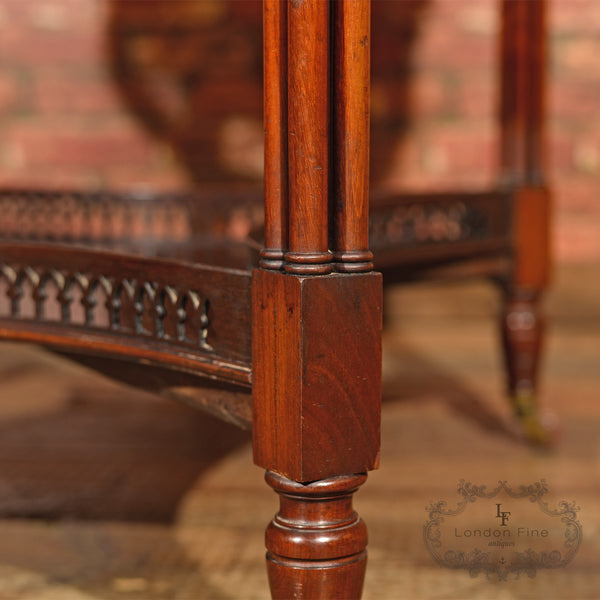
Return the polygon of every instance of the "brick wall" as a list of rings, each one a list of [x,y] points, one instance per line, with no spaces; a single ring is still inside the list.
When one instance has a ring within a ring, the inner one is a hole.
[[[76,0],[21,2],[17,0],[3,0],[0,4],[0,174],[3,183],[23,183],[34,185],[97,187],[117,181],[121,183],[135,177],[143,167],[159,180],[173,178],[174,166],[161,144],[149,143],[149,136],[139,126],[135,118],[123,110],[122,103],[110,79],[106,64],[106,44],[102,24],[106,18],[106,5],[101,2],[83,2]]]
[[[600,259],[600,72],[596,60],[600,53],[600,4],[595,0],[555,0],[550,16],[552,36],[551,53],[551,81],[549,102],[551,151],[550,160],[550,175],[556,191],[555,242],[557,257],[564,260]]]
[[[493,69],[496,63],[494,39],[498,26],[495,0],[432,0],[420,20],[421,29],[412,54],[413,79],[410,128],[405,138],[399,141],[388,182],[399,187],[419,187],[470,184],[479,185],[493,178],[496,153],[495,105]],[[553,235],[555,256],[560,261],[600,260],[600,71],[596,65],[600,50],[600,3],[596,0],[549,0],[548,177],[554,189],[554,214]]]
[[[261,170],[260,0],[239,1],[99,0],[0,0],[0,183],[59,186],[176,188],[201,182],[260,181]],[[496,0],[406,0],[374,4],[373,72],[373,180],[392,187],[444,187],[479,186],[493,180],[496,155],[494,75],[497,24]],[[600,162],[600,72],[595,64],[600,51],[600,2],[596,0],[550,0],[550,137],[549,176],[555,188],[555,250],[560,261],[600,259],[600,203],[598,199]]]

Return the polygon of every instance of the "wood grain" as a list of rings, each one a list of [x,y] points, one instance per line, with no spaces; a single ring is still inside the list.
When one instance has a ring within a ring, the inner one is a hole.
[[[251,344],[250,339],[250,273],[243,271],[227,269],[64,246],[13,244],[0,244],[1,263],[0,282],[12,305],[0,317],[0,338],[32,342],[72,351],[111,356],[153,364],[164,364],[176,369],[191,371],[221,380],[249,384]],[[168,305],[169,296],[179,297],[193,290],[207,307],[206,322],[202,325],[202,316],[181,312],[182,308]],[[105,314],[105,319],[96,321],[82,316],[79,321],[64,312],[65,299],[76,287],[83,295],[79,301],[74,299],[69,303],[87,311],[94,307]],[[51,276],[66,280],[64,289],[52,288],[60,297],[56,298],[40,285]],[[44,303],[54,303],[64,314],[55,317],[40,310]],[[29,314],[17,310],[16,302],[38,306]],[[126,285],[129,290],[140,290],[140,296],[128,294],[120,288]],[[204,328],[205,342],[198,338],[200,328]],[[167,298],[164,303],[158,301],[163,291]],[[106,283],[108,294],[104,290],[101,281]],[[26,280],[31,287],[25,290]]]
[[[274,272],[256,271],[253,278],[253,386],[255,463],[298,481],[312,481],[342,474],[361,472],[377,467],[379,454],[380,383],[381,379],[381,274],[368,274],[297,277]]]
[[[266,477],[267,482],[280,496],[280,509],[266,531],[267,563],[271,593],[274,600],[304,599],[357,600],[361,597],[366,566],[367,531],[365,524],[353,509],[351,496],[366,479],[366,474],[340,476],[304,485],[268,471]]]
[[[332,159],[334,175],[333,205],[334,251],[337,270],[341,272],[359,272],[372,270],[372,253],[369,249],[369,164],[370,56],[370,3],[363,0],[352,0],[332,3],[335,33],[334,40],[333,102],[334,110],[333,154]]]
[[[265,0],[263,7],[263,41],[264,87],[265,194],[265,224],[264,247],[261,253],[261,268],[282,269],[284,254],[288,247],[288,174],[287,83],[287,4],[278,0]]]
[[[502,26],[500,47],[501,83],[500,113],[501,151],[502,178],[509,182],[542,185],[545,154],[544,126],[545,120],[545,77],[547,56],[546,45],[546,4],[544,0],[503,0],[501,19]]]
[[[288,2],[288,74],[289,214],[289,250],[286,254],[286,272],[295,273],[325,274],[332,271],[328,234],[329,171],[330,95],[329,83],[330,23],[329,19],[330,3],[319,0],[305,0]]]

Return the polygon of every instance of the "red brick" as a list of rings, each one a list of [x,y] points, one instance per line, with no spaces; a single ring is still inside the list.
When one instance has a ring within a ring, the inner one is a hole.
[[[467,122],[459,121],[453,124],[441,125],[428,131],[425,142],[427,148],[437,148],[447,156],[447,172],[455,171],[466,173],[478,173],[483,169],[488,169],[494,166],[493,159],[497,150],[495,135],[492,126],[474,126]]]
[[[447,24],[448,28],[455,29],[459,27],[462,16],[465,10],[469,10],[470,8],[479,4],[484,5],[489,5],[490,0],[462,0],[458,1],[442,0],[433,0],[429,9],[429,20],[432,22],[443,22]]]
[[[573,165],[574,169],[578,174],[590,177],[597,177],[600,170],[600,147],[599,145],[600,139],[586,136],[578,136],[574,144],[573,153]]]
[[[34,170],[28,169],[15,169],[7,170],[3,168],[0,171],[0,186],[5,187],[43,188],[54,189],[97,189],[104,182],[99,172],[82,171],[81,168],[72,169],[58,169],[49,167]]]
[[[112,189],[127,191],[130,190],[148,189],[153,192],[189,189],[189,179],[187,173],[181,168],[176,168],[170,165],[166,165],[162,168],[158,168],[150,169],[143,166],[136,166],[132,167],[125,165],[111,166],[104,170],[104,174]]]
[[[470,32],[460,21],[467,8],[472,9],[478,5],[470,0],[451,1],[441,0],[432,4],[423,22],[417,47],[416,64],[422,67],[442,69],[488,68],[494,59],[497,47],[494,36]],[[495,3],[491,4],[487,1],[490,10],[494,11]]]
[[[553,203],[556,210],[565,213],[594,216],[600,220],[600,203],[598,199],[598,181],[597,177],[574,175],[565,176],[564,174],[557,178],[552,177],[552,173],[550,178],[553,184]]]
[[[560,173],[566,173],[573,170],[573,150],[574,136],[564,127],[559,127],[555,126],[550,129],[548,139],[548,151],[547,149],[549,167],[555,174]]]
[[[416,60],[417,67],[459,72],[463,69],[487,69],[492,68],[495,48],[491,40],[470,38],[460,40],[454,35],[448,36],[440,34],[425,41],[420,45]]]
[[[20,95],[20,88],[19,83],[16,77],[9,73],[0,73],[0,113],[9,112],[18,106],[18,103]]]
[[[600,237],[598,233],[600,226],[600,218],[593,219],[577,216],[568,213],[555,215],[552,236],[553,253],[557,262],[567,262],[598,261],[600,257]]]
[[[36,2],[18,1],[4,2],[2,6],[7,11],[6,19],[10,26],[4,27],[0,39],[0,55],[5,63],[35,66],[60,63],[81,65],[89,60],[98,60],[103,54],[105,33],[102,21],[93,17],[102,13],[89,8],[101,4],[96,2],[81,2],[77,0],[55,0],[51,3],[36,0]],[[36,22],[35,16],[43,5],[46,9],[50,4],[65,5],[68,18],[64,28],[54,29],[47,27],[42,29]],[[76,15],[85,16],[78,19]]]
[[[553,119],[585,123],[597,119],[600,113],[600,81],[594,86],[587,78],[577,78],[570,76],[552,81],[549,93],[549,108]]]
[[[82,115],[92,115],[96,116],[103,113],[113,113],[125,111],[124,102],[113,82],[109,80],[101,80],[70,76],[69,72],[50,70],[43,73],[34,79],[32,89],[35,109],[45,115],[59,114]]]
[[[463,33],[473,34],[495,37],[498,33],[500,28],[498,5],[496,0],[473,0],[467,1],[463,0],[462,4],[462,8],[457,15],[457,23]]]
[[[490,128],[470,128],[461,123],[451,125],[442,125],[415,132],[399,146],[393,161],[391,171],[385,183],[397,188],[438,189],[452,187],[477,187],[488,184],[493,181],[496,173],[495,159],[496,155],[495,142]]]
[[[553,0],[548,3],[549,23],[551,30],[556,34],[561,36],[568,35],[573,35],[579,37],[582,35],[597,35],[598,31],[598,23],[600,23],[600,3],[596,0]]]
[[[452,93],[443,77],[437,76],[431,71],[422,70],[416,73],[411,80],[410,91],[410,115],[415,118],[424,117],[422,118],[442,117],[448,114],[449,110],[449,99]]]
[[[64,123],[54,122],[50,125],[35,121],[27,124],[11,126],[5,135],[5,143],[11,145],[21,153],[26,167],[35,168],[46,166],[65,168],[100,168],[106,165],[124,163],[134,164],[139,162],[144,163],[151,159],[153,151],[157,149],[155,142],[143,134],[125,125],[120,127],[116,125],[100,127],[93,129],[82,129],[68,121]]]
[[[577,73],[581,76],[585,77],[588,72],[594,72],[597,68],[597,57],[600,53],[600,39],[596,36],[577,36],[572,39],[563,41],[558,41],[554,54],[554,62],[558,70],[563,69],[571,75]]]
[[[180,141],[192,165],[206,170],[220,165],[216,145],[224,117],[231,114],[260,118],[260,3],[217,0],[194,2],[152,1],[152,11],[147,2],[87,2],[80,0],[9,0],[1,3],[0,76],[0,176],[2,180],[85,187],[147,185],[164,188],[186,180],[187,172],[163,156],[163,148],[131,115],[106,75],[108,31],[114,17],[126,29],[143,21],[148,30],[160,32],[145,38],[146,59],[128,47],[158,102],[163,104],[179,136],[182,113],[189,116],[190,137]],[[372,47],[374,74],[373,107],[374,137],[381,145],[374,151],[380,176],[390,162],[387,182],[402,187],[464,187],[494,180],[496,153],[494,122],[497,0],[443,0],[390,2],[383,0],[373,5],[375,24]],[[597,26],[600,21],[600,0],[550,0],[550,15],[549,175],[554,184],[559,260],[597,252],[600,204],[597,199],[596,149],[600,153],[600,72],[596,64],[600,49]],[[193,94],[182,94],[179,82],[185,77],[203,83]],[[191,33],[167,45],[163,34],[181,26]],[[408,116],[412,127],[407,138],[404,124]]]
[[[462,118],[466,118],[476,120],[486,119],[492,121],[496,119],[498,101],[498,83],[490,70],[489,72],[480,75],[460,77],[456,85],[455,97],[456,107],[456,114]]]
[[[420,142],[415,135],[412,135],[394,148],[389,159],[389,168],[379,184],[387,188],[402,190],[403,189],[410,189],[417,190],[430,188],[430,178],[422,171]]]
[[[92,61],[102,61],[104,57],[103,41],[98,37],[76,34],[69,36],[64,36],[57,34],[43,34],[29,37],[21,34],[4,36],[4,32],[0,39],[0,54],[4,59],[18,65],[25,65],[37,68],[41,66],[53,66],[57,64],[74,65],[84,65]]]
[[[113,0],[105,0],[98,2],[81,2],[81,0],[35,0],[35,2],[21,2],[17,0],[12,0],[9,4],[23,4],[22,18],[32,30],[39,31],[66,32],[84,30],[96,30],[103,31],[107,21],[107,9]]]

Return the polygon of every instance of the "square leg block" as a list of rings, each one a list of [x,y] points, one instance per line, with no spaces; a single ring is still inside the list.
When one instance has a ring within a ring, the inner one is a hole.
[[[254,459],[257,465],[303,483],[342,474],[363,472],[378,467],[380,436],[382,280],[379,273],[299,276],[267,271],[255,271],[253,282],[253,413]]]

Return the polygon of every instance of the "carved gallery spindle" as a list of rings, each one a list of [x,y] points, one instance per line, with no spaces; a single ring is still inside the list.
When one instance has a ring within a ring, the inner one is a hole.
[[[210,346],[207,340],[209,324],[208,312],[209,302],[205,300],[194,290],[178,290],[171,286],[158,287],[155,283],[100,276],[91,277],[80,273],[70,273],[53,269],[49,271],[39,271],[30,266],[0,264],[0,280],[5,282],[5,294],[10,300],[10,311],[0,317],[27,318],[22,311],[26,304],[35,306],[35,314],[30,316],[40,322],[57,320],[48,310],[51,304],[59,304],[59,311],[54,312],[64,324],[78,324],[90,328],[99,328],[115,333],[132,333],[187,346],[191,345],[210,350]],[[79,323],[73,318],[74,300],[78,297],[83,317]]]

